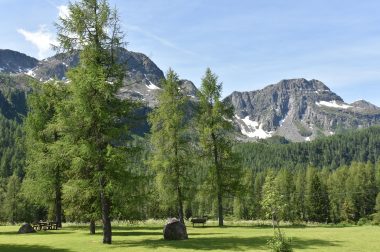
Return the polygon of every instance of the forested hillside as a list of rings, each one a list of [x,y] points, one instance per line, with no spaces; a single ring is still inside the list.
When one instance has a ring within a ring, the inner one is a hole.
[[[332,136],[318,139],[311,142],[299,143],[290,143],[281,138],[277,138],[261,141],[257,143],[241,143],[236,145],[236,151],[240,153],[242,158],[244,167],[257,171],[265,170],[269,168],[278,169],[285,168],[291,170],[295,170],[309,165],[319,168],[337,169],[339,166],[352,164],[350,163],[354,161],[359,162],[369,162],[374,163],[378,160],[380,152],[380,127],[375,126],[370,128],[354,131],[350,131]]]
[[[5,178],[12,175],[14,172],[21,177],[23,176],[24,162],[24,154],[22,122],[27,111],[26,100],[26,92],[28,91],[27,84],[31,80],[29,77],[22,75],[19,76],[6,74],[0,74],[0,177]]]

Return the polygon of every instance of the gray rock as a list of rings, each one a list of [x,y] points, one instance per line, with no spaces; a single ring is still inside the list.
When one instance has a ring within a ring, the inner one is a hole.
[[[225,98],[225,102],[231,103],[234,107],[236,116],[234,120],[236,126],[242,133],[251,138],[264,138],[276,135],[284,136],[286,138],[293,141],[308,141],[324,135],[330,135],[342,130],[368,127],[373,125],[380,124],[380,108],[377,107],[365,101],[361,101],[351,104],[346,104],[341,97],[334,93],[324,84],[317,80],[292,79],[288,80],[283,80],[276,84],[270,85],[261,90],[248,92],[234,92]]]
[[[167,223],[164,227],[163,233],[164,235],[164,239],[167,240],[183,240],[188,239],[188,235],[187,233],[186,226],[179,221],[178,219],[174,218],[170,219],[169,219]]]
[[[23,223],[21,227],[20,227],[18,232],[19,234],[34,233],[36,232],[32,226],[31,224],[27,223]]]

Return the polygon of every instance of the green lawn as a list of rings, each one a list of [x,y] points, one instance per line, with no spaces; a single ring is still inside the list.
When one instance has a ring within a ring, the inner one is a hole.
[[[142,226],[117,226],[113,228],[113,245],[101,245],[101,233],[93,236],[88,234],[87,227],[65,226],[62,230],[54,231],[41,231],[35,234],[28,234],[22,235],[16,234],[18,227],[14,226],[0,226],[0,252],[7,252],[39,252],[54,251],[61,252],[86,251],[91,252],[110,251],[114,252],[123,251],[244,251],[267,251],[266,242],[271,236],[273,232],[271,228],[240,226],[233,226],[222,228],[208,226],[204,228],[200,227],[193,228],[188,225],[189,240],[183,241],[166,241],[162,239],[162,226],[152,225]],[[380,251],[380,227],[374,226],[340,227],[318,226],[320,227],[287,227],[283,229],[289,237],[293,238],[293,245],[296,251]]]

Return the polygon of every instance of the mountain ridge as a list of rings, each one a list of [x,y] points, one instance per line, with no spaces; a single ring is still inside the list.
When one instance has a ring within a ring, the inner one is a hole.
[[[266,138],[277,135],[282,136],[293,141],[307,141],[312,140],[322,135],[330,135],[340,130],[355,128],[369,127],[380,123],[380,109],[367,101],[363,101],[350,104],[345,103],[343,99],[335,93],[330,90],[325,84],[317,80],[308,80],[300,78],[296,79],[283,80],[275,84],[271,84],[260,90],[244,92],[234,92],[225,98],[225,102],[229,102],[234,106],[235,112],[235,124],[242,134],[248,137],[255,138]]]
[[[296,142],[313,140],[323,135],[331,135],[342,130],[368,127],[374,125],[380,124],[380,108],[364,100],[360,100],[350,104],[345,103],[343,99],[322,82],[314,79],[308,80],[301,78],[295,79],[285,79],[275,84],[271,84],[259,90],[241,92],[235,91],[224,98],[224,102],[232,103],[235,111],[234,123],[237,131],[242,134],[237,138],[244,140],[252,140],[280,136]],[[161,87],[161,80],[165,78],[163,71],[150,59],[145,54],[131,51],[121,48],[119,52],[119,61],[125,65],[126,73],[123,86],[119,93],[119,98],[132,98],[143,102],[146,107],[146,112],[158,105],[157,97]],[[41,82],[55,78],[63,81],[67,81],[65,74],[69,68],[76,66],[79,61],[79,51],[72,54],[58,54],[40,61],[21,53],[10,50],[0,50],[0,71],[15,75],[28,75]],[[189,80],[180,80],[182,92],[196,102],[197,87]],[[13,66],[7,68],[1,66]]]

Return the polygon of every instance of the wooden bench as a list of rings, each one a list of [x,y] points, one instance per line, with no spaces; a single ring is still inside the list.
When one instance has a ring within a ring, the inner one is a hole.
[[[192,218],[191,221],[193,225],[193,228],[195,224],[203,224],[203,228],[207,220],[208,219],[204,217],[202,218],[196,217],[198,218]]]

